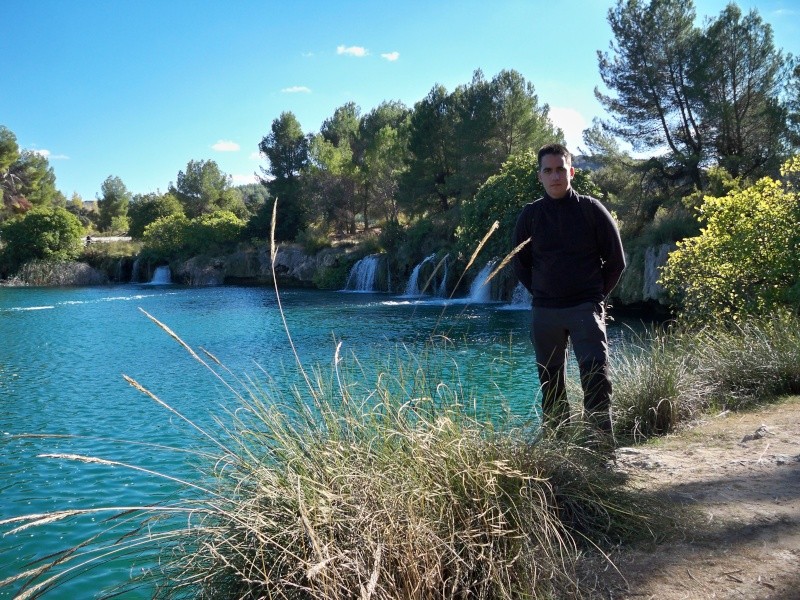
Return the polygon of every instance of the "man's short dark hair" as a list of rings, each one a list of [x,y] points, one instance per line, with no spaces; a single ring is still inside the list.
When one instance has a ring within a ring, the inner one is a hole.
[[[567,164],[572,165],[572,156],[568,150],[564,145],[557,143],[553,143],[542,146],[539,150],[537,157],[538,163],[541,169],[542,158],[546,155],[550,155],[563,156],[566,160]]]

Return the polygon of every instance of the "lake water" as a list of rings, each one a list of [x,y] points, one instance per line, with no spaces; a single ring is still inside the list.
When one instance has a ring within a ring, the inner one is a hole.
[[[236,374],[263,378],[262,368],[281,384],[291,384],[293,357],[273,289],[244,287],[185,288],[174,286],[127,285],[82,289],[0,288],[0,519],[55,510],[108,506],[137,506],[155,503],[176,492],[176,484],[129,469],[38,457],[45,453],[84,454],[141,466],[182,477],[192,477],[185,455],[153,446],[195,447],[199,440],[183,422],[123,381],[122,374],[132,377],[176,409],[202,425],[212,427],[215,415],[225,420],[224,408],[234,406],[233,396],[168,335],[138,309],[144,309],[171,328],[193,349],[206,348]],[[464,386],[476,390],[475,402],[485,407],[509,405],[516,415],[534,418],[533,401],[536,383],[528,334],[529,311],[497,304],[426,302],[382,294],[285,290],[280,297],[296,349],[305,365],[331,365],[337,343],[367,365],[400,347],[418,352],[433,333],[449,337]],[[65,548],[104,528],[101,516],[83,518],[76,524],[59,523],[0,537],[0,580],[24,569],[31,559]],[[140,567],[124,560],[56,589],[53,598],[92,598],[103,587],[123,579]],[[14,586],[0,589],[0,598],[11,597]]]

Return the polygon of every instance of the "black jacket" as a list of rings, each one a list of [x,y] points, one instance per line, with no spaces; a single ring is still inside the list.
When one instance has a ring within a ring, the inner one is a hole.
[[[587,302],[602,302],[617,284],[626,265],[621,240],[617,226],[607,209],[596,199],[578,194],[571,188],[565,197],[557,200],[547,196],[526,205],[517,220],[513,241],[514,248],[526,240],[531,240],[513,258],[515,274],[532,295],[533,306],[564,308]]]

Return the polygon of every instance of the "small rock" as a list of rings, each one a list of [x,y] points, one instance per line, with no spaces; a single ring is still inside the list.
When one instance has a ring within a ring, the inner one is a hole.
[[[643,454],[643,452],[634,448],[630,447],[620,447],[615,450],[618,455],[639,455]]]
[[[742,438],[741,443],[750,441],[760,439],[768,435],[772,435],[772,434],[764,423],[752,434],[747,434]]]

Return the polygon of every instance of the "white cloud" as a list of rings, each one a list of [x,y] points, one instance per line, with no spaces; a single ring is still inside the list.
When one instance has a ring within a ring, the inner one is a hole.
[[[311,93],[311,89],[305,86],[292,86],[285,88],[281,89],[281,93]]]
[[[61,154],[53,155],[50,150],[44,149],[31,149],[30,152],[37,154],[48,160],[69,160],[69,156]]]
[[[265,159],[265,155],[260,151],[255,151],[250,154],[248,158],[251,160],[259,161]]]
[[[398,60],[400,55],[398,51],[394,51],[392,52],[387,53],[383,53],[382,52],[381,57],[391,62]]]
[[[238,152],[240,149],[240,145],[235,142],[227,140],[220,140],[211,146],[215,151],[224,152]]]
[[[234,174],[230,176],[234,185],[243,185],[257,183],[258,181],[255,173],[249,175],[239,174]]]
[[[368,52],[364,47],[356,46],[351,46],[347,47],[343,45],[339,45],[337,48],[337,55],[348,55],[358,57],[362,57],[367,56]]]
[[[554,107],[550,106],[549,116],[552,122],[563,131],[567,147],[572,153],[577,153],[579,144],[582,144],[582,136],[583,130],[589,126],[585,118],[575,109],[563,107]]]

